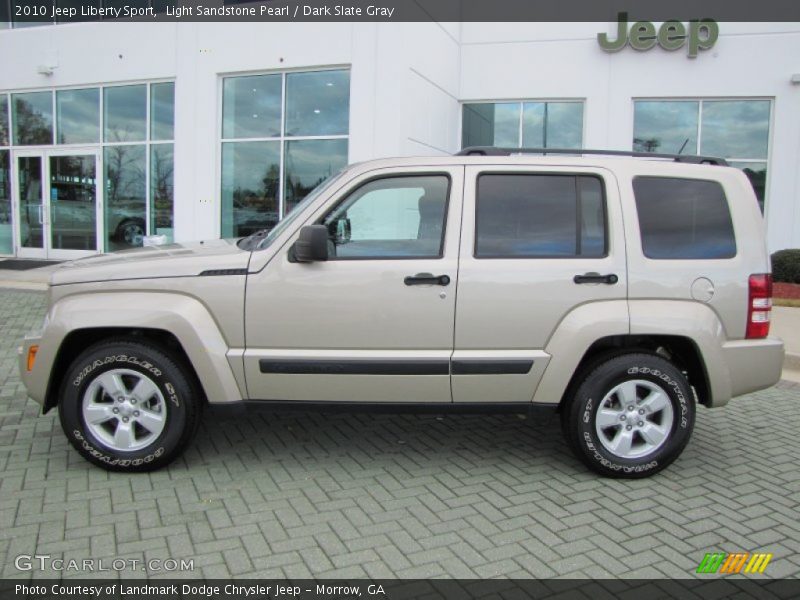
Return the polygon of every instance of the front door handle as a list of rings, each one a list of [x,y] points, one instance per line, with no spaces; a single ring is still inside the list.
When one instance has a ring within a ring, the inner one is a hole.
[[[616,274],[612,274],[602,275],[595,272],[591,272],[580,275],[575,275],[573,279],[574,283],[578,284],[591,283],[601,283],[609,285],[612,285],[617,283],[619,279]]]
[[[450,277],[446,275],[435,276],[430,273],[419,273],[412,276],[405,276],[404,281],[405,285],[409,286],[416,285],[434,285],[447,286],[450,282]]]

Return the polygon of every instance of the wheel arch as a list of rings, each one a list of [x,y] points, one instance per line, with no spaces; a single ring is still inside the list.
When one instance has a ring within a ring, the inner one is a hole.
[[[686,375],[690,385],[695,391],[697,402],[705,406],[710,406],[712,402],[711,386],[706,366],[697,343],[689,337],[677,335],[651,334],[628,334],[607,336],[596,340],[583,354],[559,402],[558,409],[560,411],[579,386],[586,374],[602,362],[619,355],[637,353],[648,353],[667,359]]]
[[[74,358],[89,347],[105,341],[122,340],[133,340],[154,345],[160,349],[169,351],[172,357],[184,367],[192,380],[192,383],[201,394],[203,403],[208,403],[206,392],[195,368],[181,343],[173,333],[162,329],[118,327],[94,327],[74,330],[68,333],[57,350],[47,385],[43,407],[44,414],[58,405],[60,389],[67,371]]]

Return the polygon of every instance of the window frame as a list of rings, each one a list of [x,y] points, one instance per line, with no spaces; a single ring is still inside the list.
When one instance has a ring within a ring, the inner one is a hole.
[[[376,174],[360,181],[347,188],[329,209],[325,210],[321,216],[313,220],[311,224],[324,225],[325,219],[347,201],[349,197],[363,187],[375,181],[382,180],[418,177],[445,177],[447,181],[445,209],[444,207],[442,232],[438,255],[388,256],[364,256],[344,257],[332,256],[328,258],[328,262],[347,261],[403,260],[444,260],[448,220],[450,213],[450,208],[453,186],[451,173],[447,171],[432,170],[434,171],[415,171],[403,173]],[[294,247],[292,243],[290,250]]]
[[[474,212],[474,224],[472,258],[476,260],[552,260],[556,259],[567,260],[600,260],[610,257],[610,233],[607,189],[605,177],[598,173],[592,172],[570,171],[514,171],[482,171],[476,176],[475,183]],[[582,213],[581,208],[581,195],[578,190],[578,179],[582,177],[593,178],[599,180],[601,188],[601,198],[603,210],[603,225],[604,247],[603,254],[595,256],[569,255],[551,255],[529,256],[510,255],[494,256],[482,256],[478,254],[479,226],[478,210],[479,194],[479,180],[483,175],[542,176],[554,176],[571,177],[575,179],[576,187],[576,246],[580,236],[581,230],[579,226]]]
[[[562,103],[580,104],[582,106],[581,117],[581,148],[584,144],[586,131],[586,113],[587,97],[581,97],[565,98],[558,97],[554,98],[494,99],[468,100],[463,100],[459,102],[461,109],[461,113],[458,125],[458,141],[460,150],[464,148],[463,141],[464,109],[466,105],[483,104],[519,104],[518,128],[516,148],[522,148],[524,125],[524,105],[530,103],[543,103],[547,104]]]
[[[733,219],[733,212],[724,186],[721,181],[713,179],[681,176],[659,175],[644,175],[638,174],[631,177],[631,192],[633,196],[633,203],[636,210],[636,221],[639,235],[638,235],[641,253],[644,259],[652,261],[727,261],[736,259],[739,255],[739,247],[736,226]],[[731,232],[733,240],[734,252],[731,256],[721,257],[656,257],[648,256],[645,250],[644,238],[640,216],[638,203],[633,185],[636,179],[660,179],[693,181],[717,184],[722,191],[725,202],[727,213],[731,226]]]
[[[347,155],[344,167],[349,164],[351,147],[350,141],[352,101],[352,64],[337,64],[335,65],[313,66],[275,70],[264,70],[223,73],[218,74],[217,91],[216,156],[216,193],[219,199],[216,217],[217,234],[222,237],[223,210],[222,187],[222,157],[224,144],[233,143],[262,142],[279,142],[278,207],[278,223],[285,218],[286,198],[285,182],[286,170],[285,159],[287,142],[293,141],[342,139],[347,141]],[[348,134],[329,135],[297,136],[286,135],[287,98],[287,76],[294,73],[310,73],[328,71],[347,71],[349,76],[348,91]],[[224,98],[224,88],[225,80],[240,77],[266,76],[269,75],[280,75],[281,79],[280,131],[279,136],[243,138],[223,138]]]

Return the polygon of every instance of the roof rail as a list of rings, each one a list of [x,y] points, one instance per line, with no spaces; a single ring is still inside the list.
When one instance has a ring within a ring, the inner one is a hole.
[[[486,146],[471,146],[457,152],[454,156],[508,156],[514,154],[557,154],[580,155],[599,155],[620,156],[642,158],[649,158],[670,159],[677,162],[723,166],[729,165],[725,159],[711,156],[658,153],[616,150],[578,149],[552,148],[513,148]]]

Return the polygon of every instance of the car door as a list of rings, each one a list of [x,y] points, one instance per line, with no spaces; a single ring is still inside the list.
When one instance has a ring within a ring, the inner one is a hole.
[[[319,209],[307,208],[310,216],[301,218],[304,225],[325,224],[329,233],[329,260],[309,263],[293,262],[292,246],[298,231],[260,271],[248,276],[245,307],[246,343],[244,362],[249,396],[253,399],[287,401],[386,402],[451,402],[449,362],[453,347],[463,167],[386,168],[359,175]]]
[[[627,285],[624,235],[621,227],[610,227],[610,223],[622,223],[616,181],[608,171],[597,168],[486,166],[465,168],[464,214],[459,273],[456,328],[452,369],[452,383],[454,402],[530,402],[550,359],[546,346],[552,335],[572,310],[599,301],[626,299]]]

